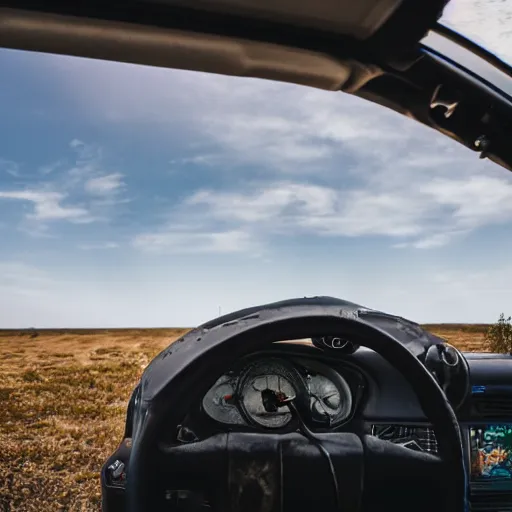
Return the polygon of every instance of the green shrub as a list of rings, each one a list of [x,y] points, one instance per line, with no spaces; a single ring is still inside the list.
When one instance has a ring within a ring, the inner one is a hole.
[[[492,352],[499,353],[512,353],[512,317],[506,318],[503,312],[496,323],[490,326],[486,334],[485,341],[486,348]]]

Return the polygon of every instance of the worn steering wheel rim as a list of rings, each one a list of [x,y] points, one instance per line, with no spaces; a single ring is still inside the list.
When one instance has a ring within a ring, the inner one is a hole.
[[[436,433],[441,458],[448,467],[447,473],[453,480],[446,485],[447,498],[450,508],[456,512],[467,512],[467,478],[461,432],[456,416],[444,393],[433,376],[421,362],[406,346],[386,332],[360,318],[352,318],[341,314],[339,306],[310,307],[306,308],[282,308],[277,314],[265,315],[265,308],[258,315],[253,315],[206,330],[200,327],[191,331],[164,351],[150,364],[141,380],[143,415],[141,425],[134,438],[127,485],[128,512],[141,512],[148,509],[147,505],[151,500],[152,487],[149,478],[145,478],[151,471],[151,455],[155,448],[155,441],[164,421],[171,421],[167,425],[177,426],[185,409],[179,399],[187,392],[187,404],[201,397],[218,376],[238,359],[262,348],[269,343],[285,339],[327,335],[333,332],[342,332],[361,345],[376,351],[402,374],[411,386]],[[176,373],[159,386],[154,384],[165,366],[161,362],[168,357],[175,357]]]

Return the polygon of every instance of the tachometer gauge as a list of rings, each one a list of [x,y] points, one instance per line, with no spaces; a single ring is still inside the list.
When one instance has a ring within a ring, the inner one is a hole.
[[[310,407],[312,419],[318,422],[326,424],[330,426],[346,418],[350,413],[352,405],[352,399],[350,389],[344,380],[340,377],[337,381],[338,386],[328,378],[320,374],[310,375],[308,380],[310,400]]]
[[[313,419],[330,424],[332,420],[338,415],[341,402],[341,397],[339,392],[335,385],[328,379],[320,375],[316,375],[310,379],[310,406]]]
[[[235,402],[235,391],[234,386],[229,376],[225,375],[218,379],[214,385],[205,396],[202,403],[204,410],[210,417],[216,421],[227,424],[242,425],[246,424]]]
[[[319,361],[299,358],[295,361],[304,367],[307,373],[306,381],[309,404],[309,416],[313,423],[319,426],[331,428],[339,425],[348,419],[353,411],[353,397],[351,389],[347,381],[337,370]]]
[[[286,366],[274,361],[267,361],[253,366],[249,369],[244,377],[240,394],[242,408],[251,422],[266,428],[283,428],[292,420],[292,415],[287,405],[290,400],[295,400],[298,392],[298,375]]]

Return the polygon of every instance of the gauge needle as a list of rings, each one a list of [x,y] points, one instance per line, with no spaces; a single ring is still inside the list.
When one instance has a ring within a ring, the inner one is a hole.
[[[322,397],[323,402],[324,401],[332,397],[337,395],[336,391]]]
[[[312,393],[311,392],[311,397],[314,398],[315,398],[321,402],[321,403],[332,397],[338,395],[336,394],[338,393],[335,392],[331,393],[322,397],[319,396],[319,395]]]

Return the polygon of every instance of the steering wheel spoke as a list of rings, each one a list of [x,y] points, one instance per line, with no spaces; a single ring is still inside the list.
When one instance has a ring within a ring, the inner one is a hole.
[[[170,509],[164,505],[166,501],[175,506],[174,510],[202,511],[207,505],[214,510],[223,510],[225,506],[223,499],[225,495],[226,477],[228,468],[227,445],[227,434],[219,434],[194,442],[172,445],[160,443],[154,453],[153,461],[154,467],[154,474],[152,486],[152,500],[154,504],[151,510]]]
[[[327,511],[335,511],[341,508],[347,512],[355,512],[360,509],[363,477],[363,446],[359,437],[352,433],[319,434],[315,443],[300,433],[281,434],[232,432],[215,435],[204,440],[187,444],[160,447],[157,460],[161,471],[160,494],[170,495],[179,491],[190,491],[202,494],[215,510],[234,512],[295,512],[299,509],[319,509]],[[331,464],[325,459],[324,452],[329,454]]]
[[[396,512],[407,511],[418,508],[418,497],[421,496],[421,510],[435,506],[446,482],[446,474],[442,459],[436,455],[422,451],[416,451],[394,443],[371,436],[360,437],[350,433],[316,434],[313,441],[298,432],[283,435],[267,433],[262,434],[237,432],[217,434],[201,441],[171,446],[162,444],[154,463],[159,466],[160,494],[172,500],[179,496],[195,505],[197,511],[206,502],[215,510],[230,512],[294,512],[298,509],[316,508],[327,511],[370,512],[389,505]]]
[[[227,433],[221,433],[209,437],[205,439],[188,443],[182,443],[173,445],[165,444],[159,444],[158,456],[159,464],[166,468],[174,468],[177,474],[186,474],[190,473],[196,475],[202,472],[206,474],[211,472],[213,462],[218,470],[220,465],[226,458]]]

